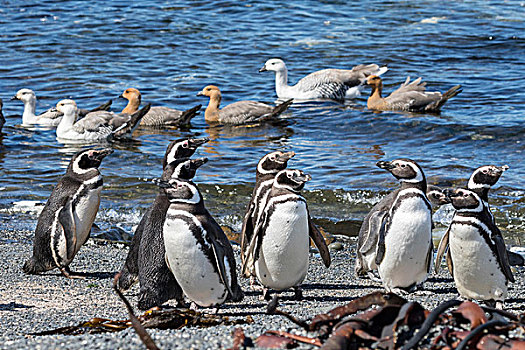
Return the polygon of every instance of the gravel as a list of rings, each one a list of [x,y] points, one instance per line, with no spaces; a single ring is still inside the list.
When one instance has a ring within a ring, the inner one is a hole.
[[[119,320],[128,318],[124,305],[112,289],[113,276],[120,268],[127,254],[127,247],[121,244],[104,243],[91,240],[82,248],[71,265],[72,271],[84,273],[87,278],[70,280],[61,276],[58,270],[35,276],[22,274],[21,267],[31,253],[33,233],[28,231],[5,230],[0,232],[1,261],[0,268],[3,272],[0,277],[0,349],[15,349],[22,348],[41,349],[60,348],[75,349],[93,348],[100,349],[135,349],[144,347],[132,328],[121,332],[72,336],[59,335],[43,336],[30,336],[26,334],[79,324],[94,317]],[[355,278],[353,272],[355,253],[354,240],[343,237],[337,237],[344,247],[341,251],[332,251],[332,267],[325,269],[318,254],[312,253],[309,271],[303,286],[304,301],[294,301],[292,291],[282,293],[279,308],[304,319],[346,303],[357,297],[381,289],[380,285],[374,282]],[[217,326],[208,328],[186,328],[178,330],[147,330],[160,348],[181,349],[212,349],[227,348],[232,345],[232,330],[238,326]],[[308,335],[283,317],[265,314],[266,302],[260,300],[258,292],[252,292],[248,286],[248,280],[240,278],[247,297],[239,304],[226,304],[219,310],[219,314],[237,315],[241,312],[241,318],[251,314],[255,323],[241,326],[246,335],[254,339],[266,330],[282,330],[304,335]],[[421,290],[411,294],[406,298],[420,302],[425,308],[433,308],[442,301],[458,297],[452,278],[443,269],[439,275],[432,275]],[[525,310],[524,267],[514,268],[516,283],[511,284],[506,309],[516,313]],[[137,285],[125,294],[132,304],[136,306],[138,290]],[[313,349],[310,345],[301,345],[300,349]],[[238,245],[233,248],[238,254]]]

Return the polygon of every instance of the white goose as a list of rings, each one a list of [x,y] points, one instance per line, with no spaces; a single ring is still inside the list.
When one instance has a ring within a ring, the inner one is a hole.
[[[46,126],[56,126],[60,123],[63,114],[58,111],[55,107],[51,108],[36,116],[36,104],[37,100],[35,92],[30,89],[25,88],[20,90],[10,99],[15,100],[21,100],[24,104],[24,109],[22,117],[22,125],[25,126],[37,125]],[[103,104],[91,110],[79,109],[78,113],[81,118],[92,112],[96,111],[109,109],[112,102],[110,99],[109,102]]]
[[[100,113],[95,113],[77,121],[77,104],[72,100],[66,99],[58,102],[56,109],[63,114],[62,120],[58,125],[56,131],[58,141],[79,142],[107,141],[113,138],[120,138],[129,137],[140,121],[140,119],[149,111],[150,103],[132,115],[123,114],[119,115],[110,112]]]
[[[288,73],[287,68],[283,60],[278,58],[273,58],[268,60],[258,72],[269,71],[275,71],[275,87],[277,95],[279,99],[289,99],[293,98],[296,103],[299,100],[316,100],[329,99],[341,101],[345,99],[355,98],[360,95],[366,83],[366,78],[371,75],[380,75],[387,71],[388,67],[380,67],[376,64],[362,65],[355,66],[351,70],[337,69],[324,69],[310,74],[299,80],[295,86],[288,86]]]

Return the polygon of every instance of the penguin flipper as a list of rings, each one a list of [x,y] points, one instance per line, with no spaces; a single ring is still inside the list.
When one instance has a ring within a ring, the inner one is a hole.
[[[315,245],[319,251],[324,264],[328,268],[331,263],[331,258],[330,253],[325,240],[322,234],[315,224],[312,220],[310,216],[308,215],[309,236],[313,241]]]
[[[241,272],[244,276],[248,277],[251,275],[250,270],[254,265],[258,257],[257,251],[260,247],[263,233],[261,229],[265,225],[266,217],[266,210],[264,210],[262,216],[255,229],[248,248],[247,247],[245,259],[242,264]]]
[[[426,265],[426,269],[427,273],[431,273],[432,267],[433,249],[433,247],[432,238],[429,245],[428,253],[427,251]]]
[[[248,244],[250,240],[253,235],[253,223],[252,219],[254,208],[253,202],[251,202],[246,212],[244,217],[243,224],[240,236],[241,257],[241,261],[244,262],[246,259],[246,251]]]
[[[225,286],[232,297],[234,296],[230,285],[232,278],[228,281],[226,266],[224,260],[228,253],[227,247],[221,242],[219,237],[223,236],[226,237],[224,233],[218,224],[215,224],[215,230],[221,232],[213,232],[214,237],[211,240],[211,245],[214,255],[217,266],[218,272],[221,280]],[[209,231],[214,231],[213,229]]]
[[[73,212],[73,208],[71,198],[65,204],[65,205],[60,211],[58,216],[58,220],[63,229],[63,232],[66,239],[67,256],[67,260],[70,261],[72,260],[76,252],[77,237],[76,234],[76,226]]]
[[[377,246],[378,240],[378,234],[381,229],[384,220],[388,212],[386,211],[377,211],[372,213],[368,219],[368,225],[363,223],[364,226],[362,231],[360,230],[360,236],[361,236],[359,251],[363,254],[367,253],[372,249]],[[363,232],[362,236],[361,232]]]
[[[435,273],[438,273],[440,268],[441,263],[443,256],[447,250],[448,246],[450,230],[450,225],[449,227],[442,237],[438,246],[435,262],[434,269]]]
[[[491,239],[495,243],[496,249],[496,253],[498,262],[503,272],[507,279],[511,282],[515,282],[512,272],[510,268],[510,264],[509,259],[504,240],[498,228],[494,225],[497,231],[492,235]]]
[[[447,252],[446,259],[447,267],[451,275],[453,276],[453,262],[450,249]]]
[[[385,244],[386,228],[389,216],[390,215],[384,215],[382,220],[381,222],[381,226],[378,232],[378,237],[376,253],[376,265],[380,265],[384,257],[385,251]]]

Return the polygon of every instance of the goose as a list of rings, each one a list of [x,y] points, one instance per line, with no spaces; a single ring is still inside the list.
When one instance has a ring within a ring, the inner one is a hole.
[[[76,122],[77,114],[77,106],[74,100],[66,99],[58,102],[56,107],[59,112],[63,113],[63,117],[56,130],[57,139],[72,142],[79,142],[108,141],[114,138],[121,138],[130,137],[133,131],[142,117],[146,114],[150,107],[150,103],[137,112],[131,115],[123,114],[119,115],[109,112],[89,115]]]
[[[5,118],[4,118],[2,110],[3,106],[3,102],[1,98],[0,99],[0,133],[2,129],[4,124],[5,124]]]
[[[228,105],[219,110],[221,99],[221,90],[216,86],[212,85],[208,85],[201,91],[196,96],[207,96],[210,98],[209,103],[205,111],[205,121],[209,123],[216,123],[236,125],[262,121],[277,116],[285,111],[292,103],[294,99],[290,99],[276,106],[266,104],[261,102],[244,100],[236,102]]]
[[[151,107],[148,113],[141,119],[140,126],[158,127],[167,126],[181,126],[188,125],[191,119],[196,116],[202,106],[200,104],[187,110],[183,111],[161,106],[157,106]],[[138,110],[141,103],[141,94],[139,90],[134,88],[127,88],[119,97],[128,99],[128,104],[121,112],[131,114]]]
[[[22,125],[25,126],[35,125],[50,126],[56,126],[60,123],[63,114],[57,111],[56,107],[53,107],[38,115],[35,115],[37,98],[35,92],[30,89],[25,88],[17,91],[17,92],[10,100],[21,100],[24,104],[24,109],[22,117]],[[110,99],[109,101],[91,110],[83,109],[78,109],[78,114],[80,117],[84,117],[91,112],[101,110],[108,110],[112,102]]]
[[[380,77],[376,75],[372,75],[367,78],[367,85],[372,86],[372,91],[367,103],[367,107],[372,110],[383,111],[401,111],[424,112],[430,112],[439,113],[442,106],[451,98],[462,92],[461,85],[456,85],[444,93],[438,92],[432,92],[426,91],[426,82],[421,82],[421,77],[411,82],[408,76],[406,80],[398,89],[394,91],[388,96],[384,98],[382,96],[383,83]]]
[[[347,99],[358,97],[363,89],[367,77],[373,74],[378,75],[385,73],[388,69],[387,67],[380,67],[376,64],[358,65],[349,70],[341,69],[325,69],[314,72],[301,79],[293,86],[288,86],[288,73],[286,65],[282,59],[276,58],[272,58],[266,62],[259,72],[270,71],[275,71],[275,85],[276,93],[279,99],[312,100],[325,99],[329,99],[341,101]]]

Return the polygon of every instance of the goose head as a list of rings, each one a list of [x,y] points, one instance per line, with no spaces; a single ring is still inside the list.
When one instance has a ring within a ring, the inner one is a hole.
[[[75,102],[75,101],[69,99],[65,99],[58,102],[56,107],[58,111],[64,114],[65,115],[71,115],[71,114],[75,115],[77,110],[77,106]]]
[[[287,69],[285,64],[283,60],[278,58],[271,58],[273,59],[269,59],[259,71],[260,72],[269,71],[273,71],[277,72],[282,71],[286,71]]]
[[[214,97],[218,96],[220,99],[221,94],[220,90],[217,86],[211,85],[207,85],[209,86],[204,87],[203,90],[198,93],[197,92],[197,96],[207,96],[211,98]]]
[[[366,84],[367,85],[371,86],[374,90],[380,88],[382,88],[382,79],[377,75],[371,75],[367,77]]]
[[[140,101],[141,99],[141,94],[139,90],[135,88],[127,88],[119,97],[127,99],[129,101],[136,100]]]
[[[24,89],[17,90],[19,91],[10,99],[15,100],[20,100],[25,103],[30,102],[36,101],[36,96],[34,91],[29,89],[24,88]]]

